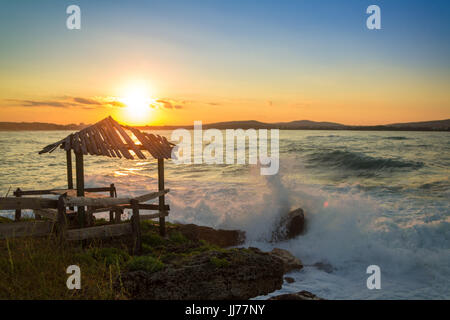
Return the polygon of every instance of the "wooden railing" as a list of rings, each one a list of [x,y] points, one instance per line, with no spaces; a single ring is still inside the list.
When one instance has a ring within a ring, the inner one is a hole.
[[[167,216],[170,209],[168,205],[152,204],[141,203],[162,197],[170,190],[166,189],[162,191],[154,192],[133,198],[129,197],[125,198],[102,198],[70,197],[65,194],[60,195],[58,199],[51,199],[31,197],[19,197],[0,198],[0,210],[16,210],[29,209],[34,210],[36,214],[40,214],[49,220],[23,222],[5,223],[0,225],[0,238],[8,238],[30,236],[43,236],[55,232],[62,241],[84,240],[94,238],[103,238],[126,235],[132,235],[134,240],[134,247],[136,252],[141,252],[141,239],[140,220],[163,218]],[[114,224],[81,228],[71,228],[68,223],[67,208],[72,206],[83,207],[88,207],[93,213],[116,210],[131,209],[133,214],[130,221],[118,224]],[[144,215],[140,214],[140,210],[155,210],[160,211],[156,214]],[[28,194],[42,194],[43,190],[30,192],[29,190]],[[25,192],[20,195],[25,195]]]

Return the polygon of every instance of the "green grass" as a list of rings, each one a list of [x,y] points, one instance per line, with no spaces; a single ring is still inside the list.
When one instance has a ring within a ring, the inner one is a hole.
[[[211,256],[210,261],[215,267],[219,268],[226,267],[230,265],[230,262],[228,260],[219,258],[217,257],[212,257]]]
[[[127,294],[122,287],[113,285],[116,281],[120,283],[121,275],[126,271],[143,270],[149,272],[156,272],[168,266],[176,267],[182,266],[197,255],[209,251],[223,252],[227,251],[204,241],[191,241],[178,231],[175,224],[166,223],[167,236],[162,238],[159,234],[159,227],[155,222],[147,220],[141,222],[142,244],[143,251],[141,256],[133,256],[130,239],[123,237],[100,241],[100,240],[91,241],[83,247],[79,242],[60,244],[54,236],[35,238],[19,238],[8,240],[0,240],[0,299],[127,299]],[[68,275],[65,270],[71,265],[78,265],[81,270],[81,290],[68,290],[66,286]],[[211,264],[215,267],[223,267],[229,264],[228,260],[212,257]],[[0,219],[0,223],[9,223],[9,219]]]
[[[125,299],[126,296],[122,289],[114,291],[112,283],[120,276],[124,265],[123,260],[114,258],[123,256],[119,254],[104,254],[110,250],[99,250],[100,254],[91,248],[83,249],[78,245],[62,246],[52,237],[45,238],[22,238],[0,241],[0,299]],[[69,265],[78,265],[81,270],[82,290],[68,290],[66,286],[68,275],[66,271]]]
[[[164,263],[163,263],[159,260],[151,256],[136,256],[138,257],[134,257],[128,262],[126,266],[128,270],[132,271],[141,270],[149,272],[155,272],[160,270],[164,268]]]

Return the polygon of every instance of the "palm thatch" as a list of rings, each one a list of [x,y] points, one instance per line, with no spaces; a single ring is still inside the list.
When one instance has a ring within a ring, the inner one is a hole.
[[[130,159],[134,159],[131,150],[139,159],[147,159],[142,151],[147,151],[156,159],[167,159],[171,158],[171,152],[174,144],[168,141],[165,137],[158,135],[146,133],[129,126],[121,125],[110,116],[98,122],[75,133],[69,135],[63,139],[47,146],[42,149],[38,154],[51,153],[59,147],[67,151],[72,150],[77,153],[114,157]],[[136,144],[128,134],[125,129],[130,131],[141,144]]]

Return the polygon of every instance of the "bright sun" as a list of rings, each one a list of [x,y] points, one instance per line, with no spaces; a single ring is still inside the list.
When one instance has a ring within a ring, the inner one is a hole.
[[[137,123],[147,123],[150,118],[151,108],[151,104],[155,101],[151,97],[149,90],[144,86],[134,86],[125,90],[123,97],[119,100],[126,105],[127,118],[131,121]]]

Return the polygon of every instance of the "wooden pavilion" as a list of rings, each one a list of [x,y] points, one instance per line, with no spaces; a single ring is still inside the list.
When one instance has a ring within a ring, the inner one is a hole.
[[[143,132],[135,128],[119,124],[110,116],[98,122],[43,148],[38,154],[50,153],[59,148],[65,150],[67,162],[67,180],[68,190],[60,190],[67,194],[78,197],[85,197],[86,191],[84,183],[84,166],[83,157],[86,155],[92,155],[132,159],[136,156],[140,159],[146,159],[145,152],[157,160],[158,166],[158,192],[160,193],[158,207],[160,213],[167,212],[168,207],[165,203],[164,188],[164,159],[171,159],[171,154],[174,144],[170,142],[163,136]],[[81,228],[86,222],[86,212],[84,206],[78,206],[77,209],[78,220]],[[76,189],[74,189],[72,169],[72,150],[75,155],[76,181]],[[160,234],[165,235],[165,215],[159,215]],[[88,188],[89,192],[105,191],[107,190],[99,190],[105,188]],[[26,194],[18,189],[15,193],[16,198]],[[115,188],[111,185],[111,197],[114,196]],[[131,132],[136,139],[131,138],[127,131]],[[110,211],[110,221],[112,218],[112,211]],[[91,212],[99,212],[98,207],[96,211]],[[69,194],[72,190],[73,194]],[[147,205],[149,209],[151,205]]]

